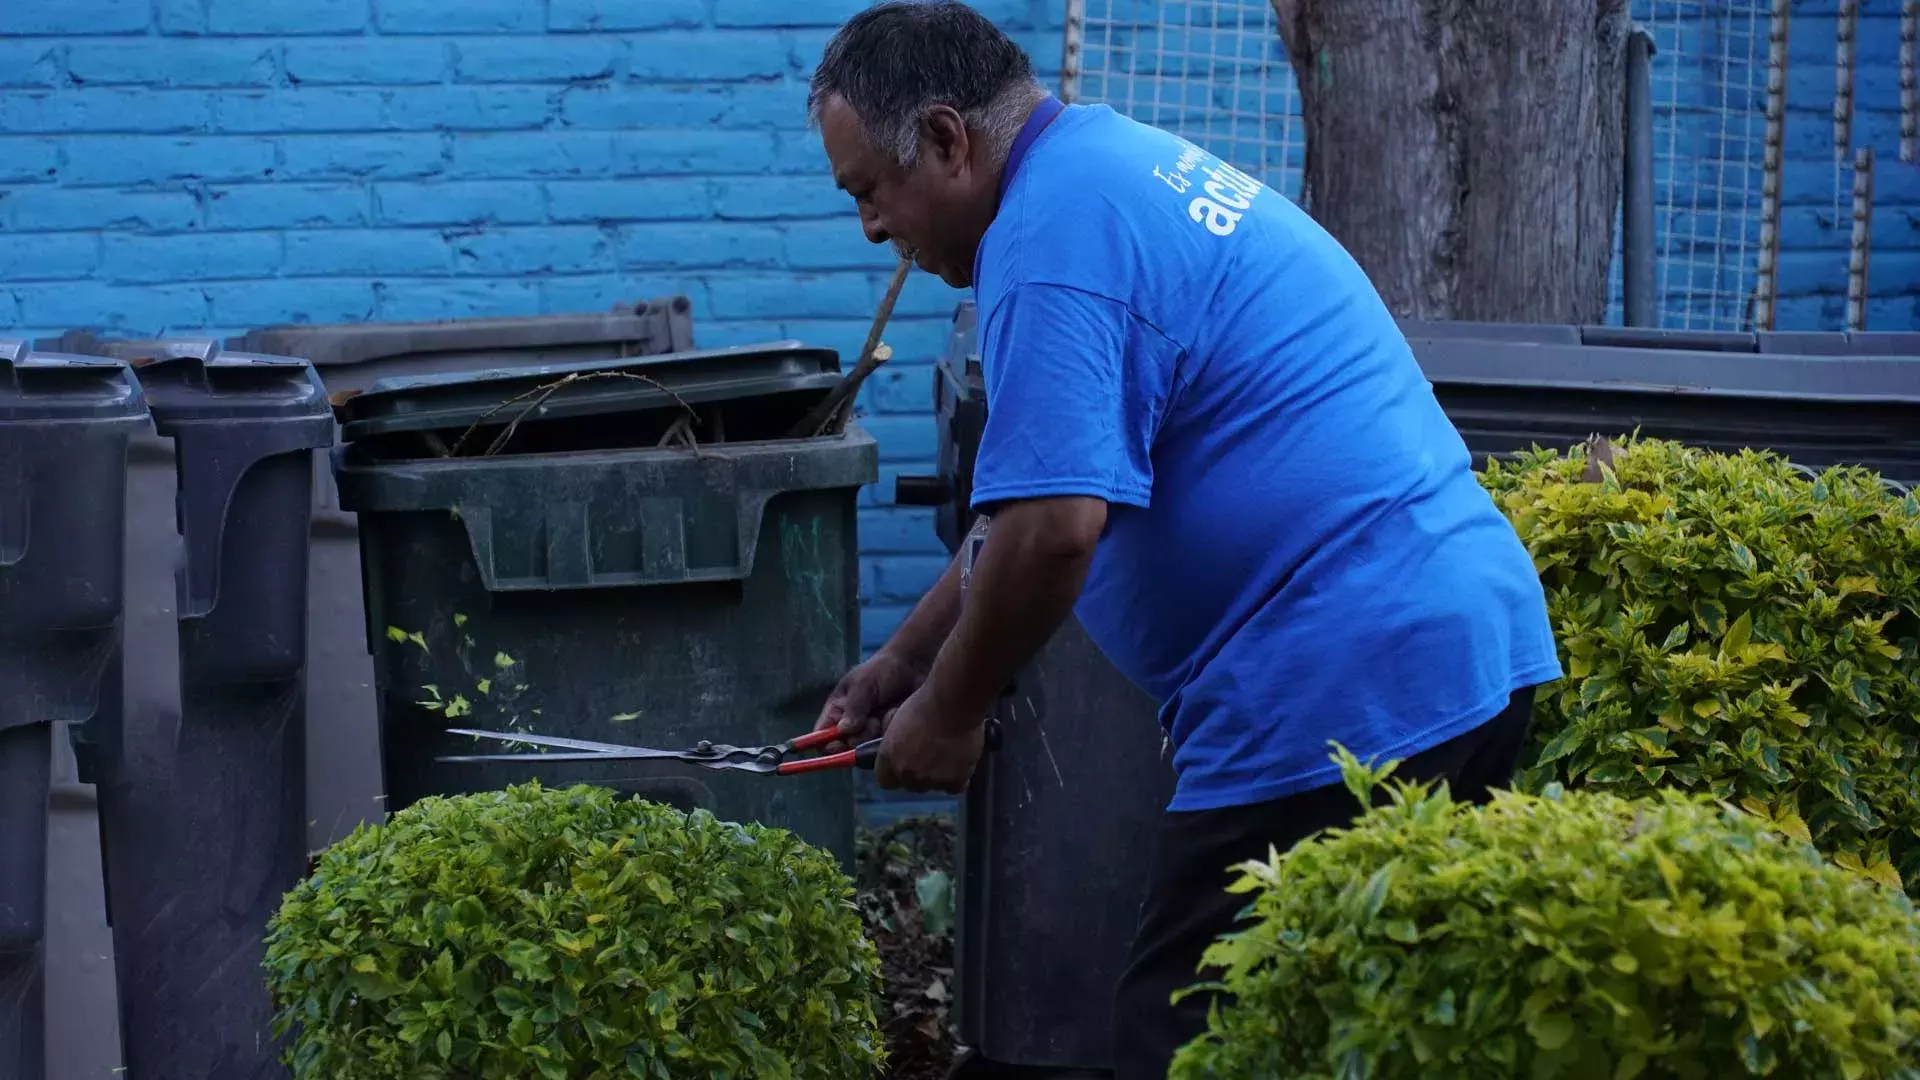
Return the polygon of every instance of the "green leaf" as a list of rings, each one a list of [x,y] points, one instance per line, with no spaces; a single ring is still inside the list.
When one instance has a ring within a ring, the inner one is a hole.
[[[368,972],[356,970],[346,975],[346,986],[356,995],[370,1001],[382,1001],[402,993],[405,987],[388,972]]]
[[[1751,572],[1757,568],[1757,561],[1749,548],[1737,540],[1729,539],[1728,544],[1734,565],[1743,572]]]
[[[1391,889],[1395,871],[1395,863],[1389,862],[1371,875],[1361,896],[1361,919],[1370,920],[1379,914],[1386,901]]]
[[[1771,1074],[1779,1065],[1778,1057],[1769,1044],[1749,1032],[1740,1039],[1739,1044],[1741,1061],[1749,1073],[1757,1076]]]
[[[932,937],[943,937],[951,930],[954,916],[954,899],[951,879],[945,871],[933,870],[921,875],[915,885],[916,899],[921,912],[925,932]]]
[[[647,873],[642,876],[642,884],[654,897],[664,904],[673,904],[676,900],[676,894],[666,877],[658,873]]]
[[[1752,613],[1748,611],[1741,614],[1728,629],[1721,645],[1721,657],[1737,657],[1746,647],[1750,640],[1752,628]]]
[[[1695,616],[1704,632],[1711,638],[1721,637],[1725,625],[1726,613],[1723,605],[1714,600],[1699,600],[1694,603],[1693,608]]]
[[[1571,1040],[1575,1032],[1573,1020],[1565,1014],[1556,1012],[1537,1015],[1528,1020],[1526,1026],[1529,1034],[1541,1049],[1555,1052],[1565,1047]]]
[[[1561,730],[1549,740],[1538,756],[1537,761],[1542,764],[1560,760],[1572,752],[1581,742],[1581,732],[1576,728],[1569,726]]]
[[[491,995],[502,1013],[510,1018],[529,1013],[534,1009],[534,1002],[522,990],[512,984],[502,984],[494,987]]]
[[[479,927],[489,922],[489,915],[484,905],[474,895],[465,895],[455,901],[452,908],[453,928],[458,929]]]
[[[1608,697],[1616,688],[1615,680],[1605,675],[1596,674],[1585,680],[1580,688],[1579,699],[1581,704],[1589,706],[1597,705]]]
[[[1846,697],[1863,712],[1870,714],[1877,712],[1872,694],[1872,681],[1864,676],[1856,676],[1845,683]]]
[[[507,1027],[508,1038],[513,1046],[524,1049],[534,1042],[535,1034],[534,1027],[529,1015],[522,1014],[512,1018]]]
[[[1585,779],[1594,784],[1610,784],[1619,783],[1633,778],[1637,773],[1630,762],[1609,760],[1599,763],[1587,772]]]

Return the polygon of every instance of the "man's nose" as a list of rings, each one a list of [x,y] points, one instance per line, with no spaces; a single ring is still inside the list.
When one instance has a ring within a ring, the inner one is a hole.
[[[887,242],[892,236],[883,226],[877,215],[869,211],[862,211],[861,216],[861,223],[864,234],[870,243],[879,244]]]

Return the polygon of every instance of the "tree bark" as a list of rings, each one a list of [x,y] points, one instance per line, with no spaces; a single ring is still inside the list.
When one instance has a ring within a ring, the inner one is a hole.
[[[1357,258],[1396,315],[1407,318],[1594,323],[1604,320],[1615,217],[1622,184],[1625,47],[1631,23],[1626,0],[1272,0],[1300,89],[1306,137],[1304,206]]]

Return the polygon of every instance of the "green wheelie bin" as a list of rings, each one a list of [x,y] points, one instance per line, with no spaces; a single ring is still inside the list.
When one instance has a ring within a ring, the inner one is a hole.
[[[443,762],[440,756],[508,751],[518,746],[448,734],[448,728],[481,728],[672,748],[708,741],[741,745],[776,743],[809,730],[827,691],[859,654],[856,496],[878,473],[876,442],[855,423],[839,434],[792,438],[787,430],[840,379],[834,350],[781,343],[630,359],[385,379],[337,405],[342,438],[334,460],[342,507],[358,514],[369,649],[374,657],[387,809],[394,812],[425,797],[491,789],[537,777],[547,786],[588,782],[677,806],[785,828],[851,862],[854,780],[846,770],[777,778],[642,761],[512,764]]]

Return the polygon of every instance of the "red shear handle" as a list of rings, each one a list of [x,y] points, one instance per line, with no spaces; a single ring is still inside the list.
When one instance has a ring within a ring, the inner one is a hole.
[[[791,775],[849,767],[868,770],[873,770],[883,739],[877,738],[866,742],[853,749],[830,755],[781,763],[776,769],[777,775]],[[793,750],[813,749],[835,740],[839,734],[833,728],[801,736],[793,740],[791,746]],[[998,751],[1001,740],[1000,722],[989,717],[984,724],[984,750]]]
[[[841,738],[839,731],[835,728],[830,727],[798,736],[789,742],[789,751],[805,751],[821,748]]]
[[[775,771],[780,775],[791,775],[849,767],[871,770],[874,766],[882,739],[873,739],[854,749],[820,757],[803,759],[781,763]]]

